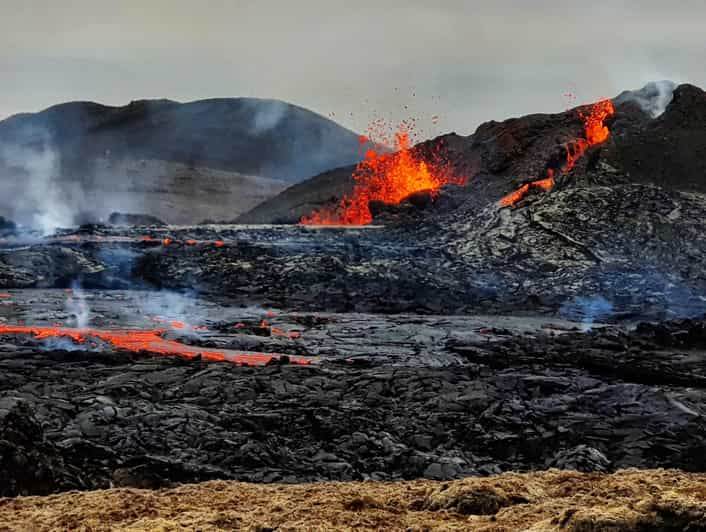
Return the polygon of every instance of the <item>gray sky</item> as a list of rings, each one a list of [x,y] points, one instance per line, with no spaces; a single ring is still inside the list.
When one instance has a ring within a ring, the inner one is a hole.
[[[666,78],[706,86],[706,3],[701,0],[655,1],[439,0],[278,0],[239,1],[235,0],[0,0],[0,118],[20,111],[36,111],[67,100],[91,100],[118,106],[140,98],[169,98],[181,101],[223,96],[253,96],[282,99],[307,107],[361,132],[376,115],[393,121],[416,116],[423,135],[429,136],[448,131],[470,134],[480,122],[535,112],[559,111],[567,107],[566,91],[576,94],[580,103],[643,85],[646,81]],[[441,116],[436,127],[431,122],[431,115]]]

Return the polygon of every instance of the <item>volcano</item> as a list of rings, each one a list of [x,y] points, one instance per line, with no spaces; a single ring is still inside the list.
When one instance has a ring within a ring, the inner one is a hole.
[[[483,124],[469,137],[450,134],[412,146],[402,131],[391,151],[375,148],[361,159],[298,183],[232,222],[170,226],[151,216],[115,215],[115,224],[88,223],[42,235],[7,221],[0,239],[0,443],[1,496],[113,487],[155,488],[215,479],[289,483],[328,480],[450,479],[556,468],[610,476],[628,468],[673,468],[703,474],[706,403],[706,216],[706,93],[692,85],[679,85],[665,98],[650,86],[553,114],[538,114]]]

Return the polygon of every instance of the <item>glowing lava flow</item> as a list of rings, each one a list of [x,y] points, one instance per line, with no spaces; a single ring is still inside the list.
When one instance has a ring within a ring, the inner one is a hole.
[[[352,194],[343,198],[338,205],[323,208],[301,218],[300,223],[306,225],[363,225],[371,223],[373,218],[369,206],[369,201],[379,201],[389,204],[397,204],[416,192],[427,191],[433,195],[437,194],[442,186],[449,184],[465,185],[466,179],[453,176],[448,165],[438,161],[424,160],[411,150],[409,133],[402,127],[396,135],[394,143],[395,153],[379,153],[373,149],[368,150],[363,161],[357,164],[352,176],[356,183]],[[361,144],[368,141],[367,137],[362,137]]]
[[[609,98],[598,102],[590,106],[587,115],[583,110],[579,110],[579,115],[584,123],[584,132],[585,138],[578,138],[566,145],[566,161],[561,170],[564,174],[571,170],[589,148],[606,141],[610,134],[608,127],[604,124],[605,120],[615,113],[614,104]],[[555,186],[554,169],[548,169],[546,178],[528,183],[501,199],[498,205],[502,207],[515,205],[533,188],[540,188],[548,192]]]
[[[212,361],[226,361],[239,364],[256,365],[263,365],[279,358],[283,355],[248,352],[232,352],[228,350],[218,350],[204,351],[174,341],[163,339],[163,330],[119,330],[75,329],[56,326],[16,326],[0,324],[0,334],[31,334],[38,340],[50,338],[67,338],[78,344],[82,344],[91,339],[97,339],[107,342],[116,349],[136,353],[145,352],[162,355],[180,356],[186,358],[194,358],[200,356],[205,360]],[[310,364],[311,360],[300,357],[288,357],[291,363],[302,365]]]

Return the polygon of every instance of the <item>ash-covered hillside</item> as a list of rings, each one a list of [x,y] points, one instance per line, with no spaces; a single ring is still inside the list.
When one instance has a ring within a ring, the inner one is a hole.
[[[282,190],[286,185],[329,169],[358,161],[361,152],[356,134],[311,111],[279,101],[250,98],[233,98],[198,101],[184,104],[166,100],[135,101],[123,107],[111,107],[89,102],[75,102],[58,105],[36,114],[20,114],[0,122],[0,179],[5,193],[0,201],[0,214],[25,224],[49,228],[105,218],[113,211],[151,213],[171,223],[197,223],[204,219],[231,219]]]

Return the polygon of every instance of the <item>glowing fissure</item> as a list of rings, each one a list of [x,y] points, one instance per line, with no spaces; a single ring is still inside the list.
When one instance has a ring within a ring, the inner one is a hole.
[[[395,135],[394,144],[395,153],[380,153],[372,148],[367,151],[364,158],[356,167],[352,176],[355,182],[352,194],[346,196],[336,205],[323,208],[301,218],[300,223],[306,225],[367,225],[374,219],[368,205],[372,201],[378,201],[390,204],[397,204],[414,193],[428,191],[433,196],[437,195],[442,186],[450,184],[464,185],[466,180],[453,175],[449,165],[441,160],[441,156],[423,158],[418,154],[412,152],[409,134],[403,124]],[[361,144],[368,142],[367,137],[362,137]]]
[[[263,365],[278,359],[281,355],[277,354],[242,352],[235,352],[227,350],[203,350],[174,341],[163,338],[164,330],[159,329],[147,330],[112,330],[90,329],[76,329],[57,326],[33,326],[0,324],[0,334],[23,334],[32,335],[35,339],[40,340],[51,338],[67,338],[78,344],[84,344],[92,339],[96,339],[109,343],[114,349],[135,353],[146,352],[154,354],[190,358],[200,357],[209,361],[226,361],[238,364]],[[291,363],[302,365],[310,364],[311,360],[300,357],[289,357]],[[178,329],[181,323],[175,322]]]
[[[566,160],[561,170],[562,174],[568,173],[590,147],[603,143],[609,138],[610,132],[604,121],[615,113],[613,102],[609,99],[604,99],[590,106],[587,113],[579,109],[579,115],[584,123],[584,138],[577,138],[566,145]],[[550,191],[555,186],[554,169],[548,169],[546,178],[528,183],[501,199],[498,205],[502,207],[515,205],[533,188],[540,188],[546,191]]]

